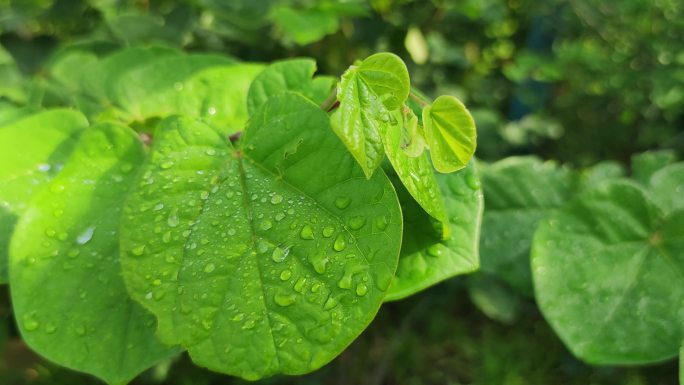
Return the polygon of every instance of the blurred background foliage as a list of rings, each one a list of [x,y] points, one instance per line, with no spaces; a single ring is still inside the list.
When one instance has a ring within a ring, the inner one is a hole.
[[[37,109],[62,104],[68,89],[59,66],[80,64],[61,60],[67,52],[84,47],[99,56],[121,47],[159,44],[196,52],[216,52],[248,61],[266,62],[287,57],[308,56],[317,59],[320,73],[338,75],[353,62],[377,51],[394,51],[407,61],[414,85],[430,96],[450,93],[462,99],[471,110],[478,125],[478,157],[490,162],[512,155],[533,155],[579,168],[601,163],[588,178],[622,172],[634,154],[647,150],[668,150],[681,159],[684,152],[684,3],[680,0],[626,0],[615,2],[596,0],[371,0],[160,0],[0,0],[0,121],[20,108]],[[371,327],[345,353],[324,369],[295,381],[304,384],[356,383],[373,384],[675,384],[677,370],[675,362],[644,368],[599,368],[586,366],[572,357],[545,324],[529,296],[511,289],[507,282],[483,275],[449,281],[408,300],[385,305]],[[10,384],[89,384],[96,380],[53,366],[32,355],[16,336],[5,289],[0,312],[0,382]],[[184,358],[158,365],[135,382],[139,384],[221,384],[239,381],[206,372]],[[281,376],[263,383],[288,383],[296,380]]]

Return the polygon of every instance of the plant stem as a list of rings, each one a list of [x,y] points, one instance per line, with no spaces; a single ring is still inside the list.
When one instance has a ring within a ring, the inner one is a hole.
[[[326,99],[320,106],[324,111],[329,112],[332,110],[339,104],[337,100],[337,91],[335,87],[330,94]]]
[[[417,95],[412,92],[410,92],[409,95],[409,97],[421,105],[421,107],[426,107],[430,104],[423,100]]]

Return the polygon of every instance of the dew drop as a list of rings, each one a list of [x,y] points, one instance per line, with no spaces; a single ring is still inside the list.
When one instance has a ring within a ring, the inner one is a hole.
[[[253,329],[256,325],[256,321],[253,319],[249,319],[242,325],[242,329],[244,330]]]
[[[57,209],[53,211],[53,216],[57,218],[61,217],[64,213],[65,212],[61,209]]]
[[[289,251],[289,248],[283,249],[279,247],[276,247],[273,251],[271,256],[273,261],[276,262],[281,262],[285,260]]]
[[[47,235],[50,239],[51,238],[55,237],[56,233],[56,231],[52,229],[48,229],[45,231],[46,237]]]
[[[278,204],[282,202],[283,201],[283,197],[281,195],[275,194],[277,195],[272,196],[271,200],[270,200],[272,204]]]
[[[441,244],[434,244],[430,246],[429,246],[427,250],[427,254],[433,257],[438,257],[442,256],[442,248]]]
[[[300,232],[300,238],[306,240],[310,240],[314,239],[313,230],[311,226],[310,225],[307,225],[303,226]]]
[[[85,326],[84,325],[80,325],[75,328],[76,333],[80,336],[84,336],[87,332],[87,330]]]
[[[173,161],[166,161],[162,163],[161,162],[161,166],[160,164],[161,169],[168,169],[172,167],[173,167],[174,163]]]
[[[327,238],[331,237],[332,236],[334,232],[334,228],[331,226],[325,226],[322,231],[322,235]]]
[[[180,222],[178,216],[178,210],[179,209],[175,208],[171,210],[167,219],[167,222],[168,226],[172,227],[176,227],[178,226]]]
[[[302,277],[300,277],[296,282],[293,288],[296,292],[301,293],[303,292],[304,286],[306,282],[306,278]]]
[[[327,263],[328,263],[328,259],[325,254],[324,252],[318,252],[320,253],[310,255],[309,257],[309,261],[312,265],[313,266],[315,271],[319,274],[323,274],[325,272]]]
[[[131,253],[135,256],[142,256],[144,253],[145,245],[140,245],[138,246],[137,246],[132,249],[131,248]]]
[[[160,202],[154,206],[153,209],[154,211],[158,211],[163,209],[164,208],[164,204],[161,202]]]
[[[169,243],[171,239],[171,232],[165,232],[162,237],[162,241],[165,243]]]
[[[275,216],[275,220],[278,221],[280,221],[285,218],[285,214],[283,213],[277,213]]]
[[[481,184],[477,177],[476,177],[474,173],[468,173],[466,176],[466,184],[473,190],[479,190],[481,186]]]
[[[162,282],[160,279],[156,279],[151,283],[155,286],[160,286]]]
[[[324,309],[326,310],[330,310],[334,308],[338,305],[338,302],[334,297],[330,296],[326,301],[324,305]]]
[[[278,305],[284,307],[289,306],[295,303],[295,299],[296,299],[295,295],[291,294],[276,293],[274,297],[274,302]]]
[[[52,334],[56,332],[57,330],[57,326],[53,323],[50,322],[45,325],[45,332],[48,334]]]
[[[23,316],[23,325],[25,330],[28,331],[34,331],[38,329],[40,325],[40,323],[36,320],[35,319],[33,314],[27,314]]]
[[[91,226],[87,228],[78,236],[77,235],[76,241],[78,244],[83,245],[89,242],[92,238],[95,228],[96,227]]]
[[[356,287],[356,294],[359,296],[363,296],[367,293],[368,289],[366,285],[363,283],[359,283]]]
[[[205,151],[206,156],[207,155],[212,156],[216,155],[216,150],[214,148],[210,148]]]
[[[351,202],[351,198],[347,197],[338,197],[335,201],[335,205],[337,208],[342,210],[343,209],[347,208],[350,204]]]
[[[336,238],[333,244],[333,249],[336,251],[343,251],[346,247],[346,242],[344,238],[343,234],[339,234]]]
[[[283,281],[286,281],[290,279],[292,275],[292,272],[288,269],[286,269],[282,271],[280,275],[280,279]]]
[[[375,224],[377,228],[378,229],[382,231],[386,229],[388,224],[388,220],[386,216],[382,215],[375,218]]]
[[[349,219],[348,222],[349,227],[353,230],[358,230],[363,227],[366,223],[366,217],[362,216],[354,216]]]
[[[215,269],[215,265],[213,263],[209,263],[205,266],[204,271],[206,273],[210,273],[214,271]]]
[[[260,229],[266,231],[264,230],[268,230],[272,228],[272,222],[269,220],[263,220],[260,224]]]

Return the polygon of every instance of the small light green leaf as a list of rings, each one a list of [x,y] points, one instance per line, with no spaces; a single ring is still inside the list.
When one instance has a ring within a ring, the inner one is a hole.
[[[654,173],[666,166],[676,161],[676,154],[670,150],[662,150],[658,151],[650,151],[638,154],[632,156],[631,160],[632,178],[644,184],[648,184],[651,177]]]
[[[131,295],[159,318],[158,336],[168,343],[184,345],[195,362],[210,369],[253,380],[278,373],[299,374],[314,370],[334,358],[365,328],[377,312],[394,273],[398,257],[402,224],[400,207],[391,184],[383,172],[368,180],[336,137],[329,130],[327,114],[309,100],[292,92],[271,97],[251,118],[238,150],[208,126],[186,119],[173,117],[163,121],[156,132],[150,161],[125,210],[122,262],[125,280]]]
[[[123,384],[161,359],[175,352],[159,343],[154,334],[154,318],[129,298],[120,275],[118,233],[122,203],[132,182],[137,178],[137,168],[144,156],[142,145],[132,131],[126,127],[112,124],[100,124],[90,129],[82,136],[64,169],[32,201],[19,221],[12,239],[10,279],[13,308],[24,341],[39,354],[61,365],[95,375],[112,384]]]
[[[383,125],[381,129],[385,151],[394,171],[410,194],[421,207],[430,215],[442,223],[443,233],[443,238],[447,238],[449,233],[449,225],[444,200],[431,164],[426,153],[416,157],[410,157],[401,148],[402,130],[403,118],[399,112],[395,114],[397,124],[391,124]]]
[[[402,107],[408,96],[410,88],[408,72],[404,63],[398,56],[388,53],[378,53],[367,58],[359,64],[351,66],[342,76],[337,92],[340,103],[339,107],[331,117],[331,122],[333,129],[361,166],[368,179],[380,164],[384,156],[384,151],[380,131],[382,125],[386,125],[394,118],[390,113]]]
[[[657,171],[651,176],[649,184],[652,197],[659,207],[667,213],[677,210],[684,209],[684,163],[680,162],[664,167]]]
[[[254,80],[250,86],[247,100],[248,110],[251,115],[271,97],[286,91],[293,91],[298,92],[318,104],[323,103],[330,94],[335,81],[333,77],[323,76],[313,77],[316,70],[316,63],[313,59],[303,58],[275,62],[262,71]]]
[[[435,169],[440,172],[445,173],[456,171],[466,166],[474,154],[476,146],[476,130],[474,120],[463,104],[454,96],[442,95],[435,100],[432,105],[424,108],[422,114],[426,140]]]
[[[532,253],[532,266],[537,301],[544,315],[560,337],[576,356],[591,364],[637,364],[655,362],[677,356],[683,334],[681,315],[684,311],[684,287],[681,283],[684,275],[684,241],[681,231],[684,226],[684,211],[677,211],[666,217],[636,183],[625,181],[608,181],[582,194],[541,222],[535,235]]]
[[[540,220],[562,205],[574,195],[576,186],[576,176],[569,168],[559,167],[555,162],[545,162],[535,157],[510,157],[490,165],[481,167],[481,176],[485,199],[485,205],[480,242],[480,259],[482,271],[500,278],[523,295],[533,296],[529,257],[532,238]]]
[[[404,298],[448,278],[461,274],[466,274],[477,270],[479,266],[479,257],[478,252],[480,225],[482,216],[483,200],[482,193],[474,162],[465,169],[453,174],[437,174],[436,178],[442,192],[450,225],[450,238],[446,240],[442,239],[442,230],[440,224],[425,214],[424,210],[417,204],[402,185],[395,180],[394,184],[400,199],[404,220],[405,228],[398,268],[386,299],[389,301]]]
[[[36,191],[40,190],[58,171],[69,156],[80,133],[88,126],[88,122],[80,113],[69,110],[56,109],[42,112],[13,120],[9,125],[0,126],[0,208],[3,212],[1,218],[0,237],[9,239],[16,217],[22,214],[26,205]],[[0,248],[0,283],[7,283],[7,243],[2,242]]]
[[[620,163],[613,161],[603,161],[581,171],[581,179],[582,189],[588,189],[593,187],[608,180],[622,178],[626,176],[626,172],[624,168]]]

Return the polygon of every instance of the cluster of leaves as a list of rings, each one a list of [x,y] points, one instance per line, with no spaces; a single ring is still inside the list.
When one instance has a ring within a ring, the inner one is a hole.
[[[474,164],[475,126],[466,108],[454,97],[442,96],[429,105],[421,96],[409,107],[410,80],[404,62],[393,54],[376,54],[350,67],[336,87],[336,78],[317,75],[314,60],[294,59],[267,65],[244,63],[218,55],[190,54],[159,47],[99,51],[88,45],[59,50],[47,68],[42,103],[77,107],[73,109],[5,106],[0,111],[2,237],[1,278],[11,286],[13,311],[24,340],[41,355],[64,366],[93,374],[112,384],[124,383],[155,363],[186,350],[196,364],[252,380],[277,373],[300,374],[315,370],[339,354],[371,322],[383,300],[402,298],[452,276],[476,270],[482,197]],[[390,162],[380,167],[385,153]],[[433,170],[426,147],[438,172]]]
[[[483,217],[481,248],[481,268],[490,287],[484,288],[479,280],[473,282],[471,293],[475,302],[490,316],[509,322],[516,317],[515,296],[508,291],[513,289],[517,296],[530,297],[534,295],[542,312],[555,331],[576,356],[591,364],[642,364],[662,361],[677,356],[684,336],[682,329],[682,275],[684,271],[684,245],[682,241],[684,197],[684,163],[676,163],[674,152],[646,152],[632,158],[630,179],[620,166],[614,163],[604,163],[580,172],[532,157],[508,158],[482,168],[482,179],[487,208]],[[500,290],[503,281],[509,289]]]

